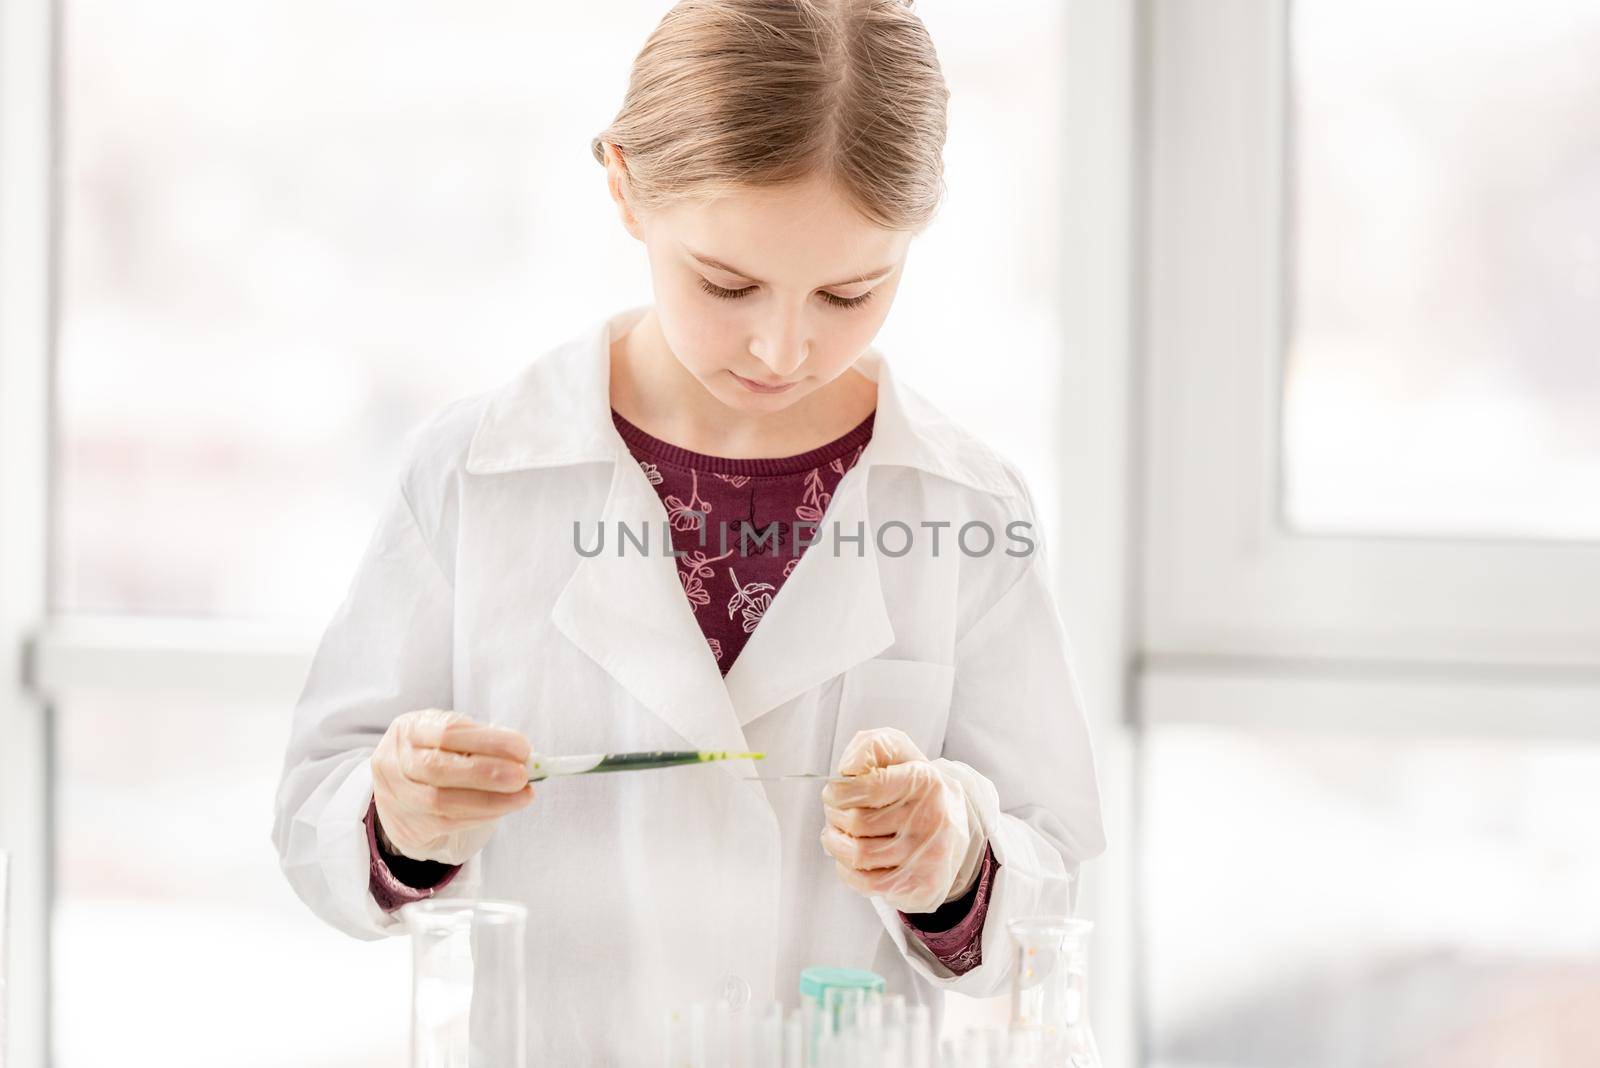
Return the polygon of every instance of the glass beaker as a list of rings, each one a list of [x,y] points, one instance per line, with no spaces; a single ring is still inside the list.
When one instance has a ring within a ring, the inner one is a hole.
[[[508,901],[436,898],[404,905],[400,911],[413,940],[412,1030],[411,1068],[524,1068],[526,1039],[525,950],[526,906]]]
[[[1087,963],[1086,940],[1094,925],[1090,921],[1064,916],[1041,916],[1015,919],[1007,925],[1017,955],[1012,987],[1010,1031],[1018,1062],[1032,1068],[1101,1068],[1087,1013]]]

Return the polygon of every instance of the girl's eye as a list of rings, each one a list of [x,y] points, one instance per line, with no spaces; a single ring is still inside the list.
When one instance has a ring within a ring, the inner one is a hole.
[[[834,306],[847,309],[860,307],[865,304],[872,298],[874,291],[869,291],[853,298],[842,298],[832,294],[824,292],[821,294],[826,301]]]
[[[753,286],[736,290],[732,290],[717,286],[703,278],[699,278],[699,285],[702,290],[713,296],[725,299],[736,299],[744,296],[753,290]]]
[[[752,286],[739,289],[729,289],[718,286],[701,277],[698,282],[700,288],[708,294],[721,299],[735,299],[743,297],[753,291],[756,287]],[[860,307],[868,302],[874,294],[872,290],[853,298],[843,298],[824,292],[820,294],[826,302],[836,307],[848,309]]]

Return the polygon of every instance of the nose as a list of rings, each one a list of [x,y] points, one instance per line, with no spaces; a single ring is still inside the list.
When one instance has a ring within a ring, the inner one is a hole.
[[[809,344],[804,338],[801,322],[799,316],[789,316],[772,324],[753,339],[750,346],[751,353],[763,362],[775,377],[787,378],[806,361],[809,351]]]

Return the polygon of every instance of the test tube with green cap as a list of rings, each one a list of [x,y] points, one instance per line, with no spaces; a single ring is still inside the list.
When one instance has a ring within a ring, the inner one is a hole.
[[[807,1050],[805,1062],[808,1066],[821,1064],[824,1051],[830,1052],[842,1040],[854,1041],[858,1030],[865,1021],[864,1007],[868,1003],[879,1004],[886,987],[885,978],[868,970],[832,967],[812,966],[801,971],[799,984],[802,1009],[804,1013]]]

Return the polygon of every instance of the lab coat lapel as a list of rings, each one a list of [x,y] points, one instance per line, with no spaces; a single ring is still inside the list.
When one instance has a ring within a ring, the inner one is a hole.
[[[746,751],[746,740],[717,666],[678,579],[675,558],[667,555],[662,544],[668,514],[642,471],[624,451],[613,466],[611,483],[601,520],[605,548],[596,555],[583,557],[550,611],[555,626],[616,680],[625,690],[662,719],[696,749]],[[646,554],[630,541],[619,556],[619,528],[625,526],[637,536],[648,537]],[[722,765],[739,776],[755,775],[751,761],[736,761]],[[585,548],[595,545],[596,531],[587,522],[580,533]],[[760,783],[749,784],[759,794]]]
[[[806,549],[789,578],[783,583],[728,672],[724,683],[742,725],[888,647],[895,639],[879,579],[876,551],[867,509],[868,454],[874,447],[870,441],[859,462],[840,482],[817,530],[818,541]],[[836,552],[834,532],[841,538]],[[860,533],[859,541],[844,541]]]

